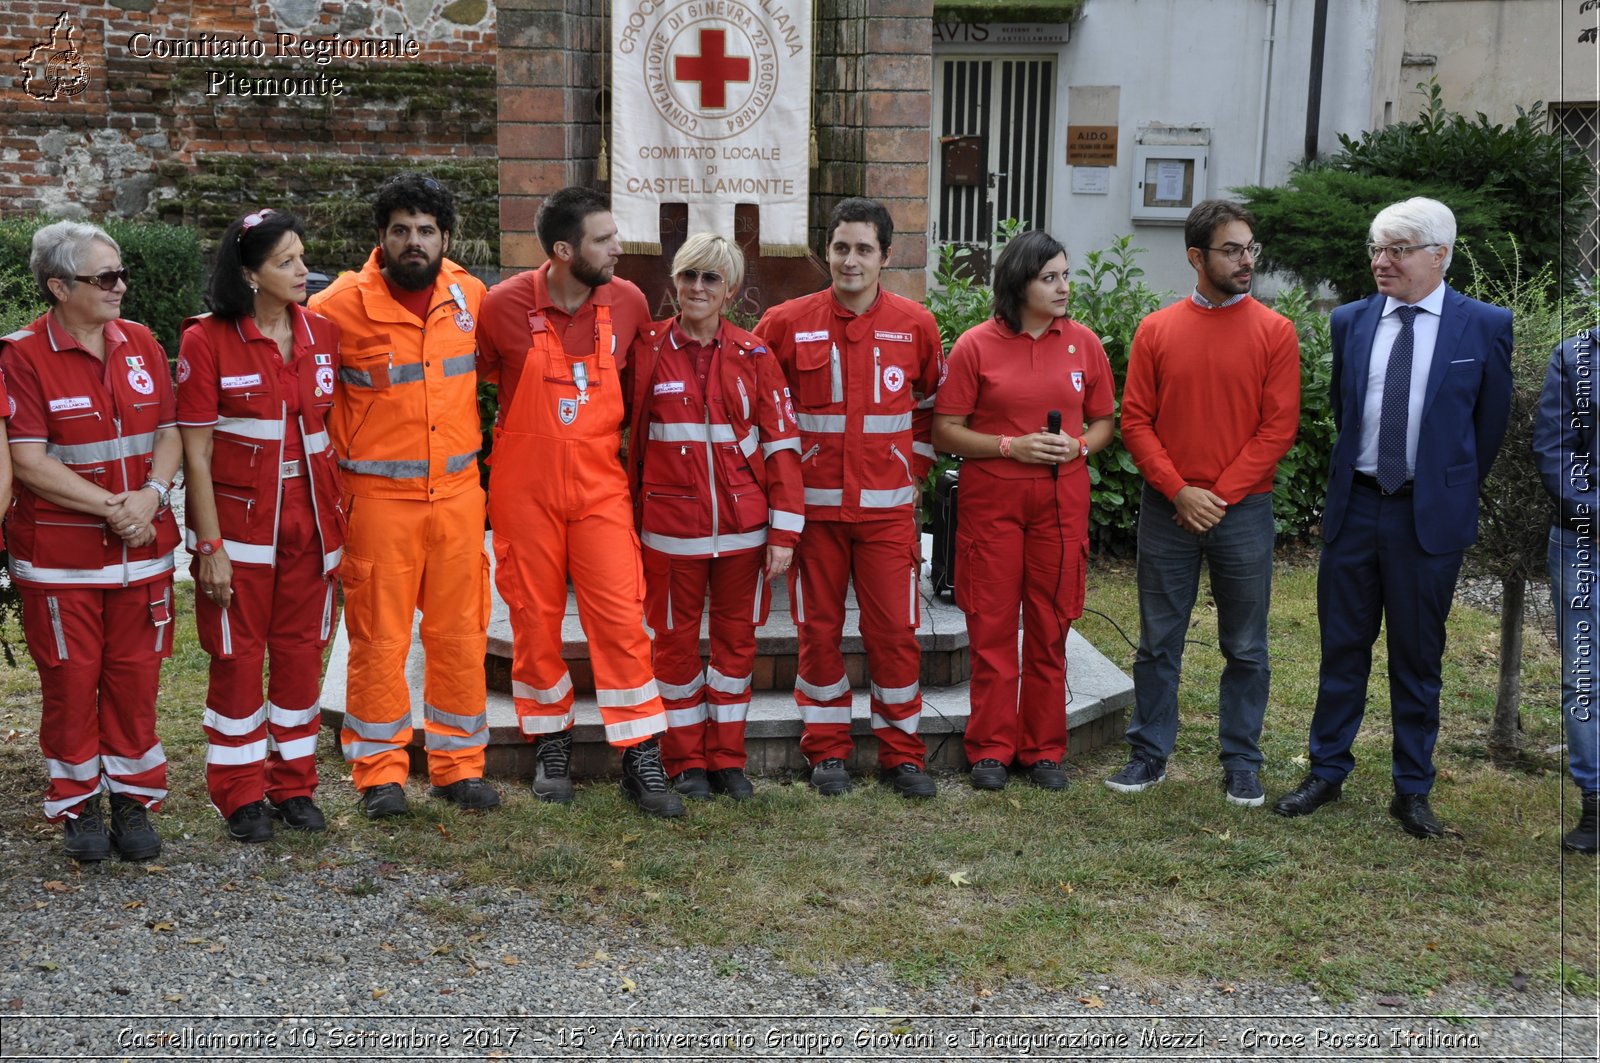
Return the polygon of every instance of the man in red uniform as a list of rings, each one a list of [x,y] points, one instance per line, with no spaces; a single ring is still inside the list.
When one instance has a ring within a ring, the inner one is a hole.
[[[499,794],[482,779],[488,733],[484,660],[490,600],[483,536],[484,498],[475,461],[482,437],[476,401],[475,347],[483,284],[446,256],[455,219],[453,197],[437,180],[408,172],[386,181],[373,204],[379,244],[360,273],[346,273],[311,300],[311,308],[339,324],[340,358],[329,429],[342,472],[349,526],[341,574],[350,647],[346,713],[340,741],[368,818],[403,815],[409,808],[402,784],[408,775],[412,709],[404,671],[417,609],[425,658],[424,723],[429,775],[434,795],[468,810],[499,807]]]
[[[937,790],[923,769],[926,748],[920,737],[919,540],[915,514],[922,483],[932,465],[931,414],[943,370],[943,349],[935,320],[923,306],[883,290],[878,280],[890,254],[892,223],[886,207],[875,201],[853,197],[839,202],[829,219],[827,257],[833,282],[829,289],[770,308],[754,330],[774,350],[791,386],[801,433],[806,520],[790,579],[791,607],[800,632],[796,700],[805,726],[800,748],[812,766],[811,785],[824,796],[848,793],[852,698],[841,649],[847,590],[853,580],[871,679],[871,717],[883,778],[905,797],[932,797]]]
[[[1139,324],[1130,353],[1122,412],[1123,441],[1146,481],[1139,512],[1137,577],[1141,619],[1140,641],[1134,664],[1135,708],[1126,733],[1132,752],[1128,764],[1104,782],[1108,788],[1131,794],[1162,782],[1178,729],[1178,685],[1183,650],[1203,560],[1209,561],[1211,592],[1217,606],[1218,641],[1227,662],[1221,678],[1218,717],[1224,789],[1229,803],[1252,808],[1264,803],[1259,742],[1269,690],[1267,623],[1275,533],[1272,494],[1276,465],[1293,443],[1299,421],[1300,371],[1298,340],[1291,322],[1249,297],[1256,254],[1251,215],[1232,201],[1211,200],[1194,207],[1185,224],[1186,254],[1198,277],[1193,295],[1147,317]]]
[[[682,801],[668,786],[657,738],[667,721],[651,668],[650,643],[643,626],[644,578],[627,481],[619,456],[625,410],[620,371],[639,327],[650,321],[644,297],[635,285],[613,277],[621,246],[608,202],[594,190],[574,186],[555,193],[541,207],[535,226],[549,260],[497,284],[486,297],[478,357],[481,378],[499,383],[499,414],[491,459],[490,506],[498,587],[510,610],[513,632],[512,696],[523,734],[536,743],[537,769],[532,791],[544,801],[570,802],[573,682],[561,655],[567,581],[572,581],[592,663],[596,696],[609,743],[623,750],[622,789],[645,813],[669,817],[683,815]]]

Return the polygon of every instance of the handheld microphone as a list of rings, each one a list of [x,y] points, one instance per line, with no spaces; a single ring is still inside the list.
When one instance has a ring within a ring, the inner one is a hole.
[[[1046,430],[1050,435],[1060,435],[1062,416],[1059,410],[1051,409],[1047,414],[1047,425]],[[1051,475],[1053,479],[1058,478],[1059,464],[1051,464]]]

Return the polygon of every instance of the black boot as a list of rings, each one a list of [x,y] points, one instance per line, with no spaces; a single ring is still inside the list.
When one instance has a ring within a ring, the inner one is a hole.
[[[657,741],[654,737],[624,750],[620,786],[624,794],[644,812],[667,819],[684,815],[684,806],[678,794],[669,787]]]
[[[1585,854],[1595,854],[1600,848],[1600,793],[1584,793],[1582,797],[1582,811],[1580,820],[1577,826],[1563,837],[1562,849]]]
[[[569,728],[562,731],[541,736],[535,745],[536,775],[531,785],[532,793],[542,801],[565,804],[573,801],[573,787],[570,776],[570,767],[573,739],[573,731]]]

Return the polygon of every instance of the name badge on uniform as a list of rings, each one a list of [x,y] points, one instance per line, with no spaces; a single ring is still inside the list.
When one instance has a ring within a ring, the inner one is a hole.
[[[91,408],[91,399],[87,396],[77,396],[59,398],[50,400],[49,405],[50,412],[59,412]]]
[[[829,330],[825,330],[800,332],[795,335],[795,342],[800,343],[819,341],[826,341],[829,337]]]
[[[912,333],[900,331],[894,331],[874,330],[874,338],[883,341],[889,341],[909,343],[913,341]]]
[[[225,376],[221,378],[220,385],[224,390],[240,389],[253,386],[259,386],[262,382],[261,374],[247,374],[234,376]]]
[[[654,384],[653,389],[653,395],[683,394],[686,389],[684,381],[665,381]]]
[[[558,416],[560,421],[564,426],[573,424],[578,412],[578,400],[570,398],[558,398]]]

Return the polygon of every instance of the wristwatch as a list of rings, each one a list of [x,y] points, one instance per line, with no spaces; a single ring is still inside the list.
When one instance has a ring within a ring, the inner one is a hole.
[[[140,487],[154,490],[158,496],[158,511],[163,511],[170,508],[171,486],[152,476]]]
[[[205,556],[210,556],[222,549],[223,544],[223,540],[219,538],[211,540],[197,540],[195,547],[195,552],[200,555]]]

